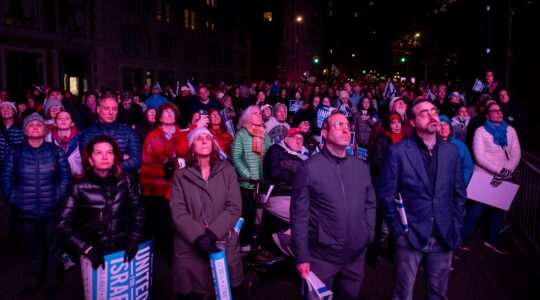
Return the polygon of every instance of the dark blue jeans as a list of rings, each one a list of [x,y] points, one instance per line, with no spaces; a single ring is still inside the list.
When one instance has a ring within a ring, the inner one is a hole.
[[[36,278],[40,276],[47,276],[47,278],[55,278],[59,277],[62,268],[60,247],[56,231],[56,223],[54,217],[42,220],[35,220],[17,219],[16,222],[19,234],[25,245],[27,253],[31,275]],[[47,255],[45,256],[45,251]]]
[[[412,299],[414,285],[419,263],[423,262],[425,283],[426,289],[426,299],[447,299],[446,294],[452,255],[452,251],[443,244],[432,234],[425,248],[421,250],[414,248],[410,243],[405,235],[398,236],[395,241],[395,256],[394,260],[395,268],[395,276],[392,294],[392,299]]]
[[[477,225],[477,223],[484,210],[487,209],[489,214],[488,229],[487,240],[490,244],[494,245],[498,245],[499,241],[499,237],[502,226],[504,219],[504,211],[500,209],[493,207],[488,206],[484,204],[474,201],[470,201],[465,218],[462,236],[463,238],[463,243],[469,243],[471,237]]]

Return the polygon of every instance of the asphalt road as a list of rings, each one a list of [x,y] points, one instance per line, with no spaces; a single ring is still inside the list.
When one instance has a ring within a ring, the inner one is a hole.
[[[451,274],[448,291],[449,299],[540,299],[540,275],[534,271],[540,269],[528,261],[510,237],[510,233],[505,233],[504,240],[510,249],[510,253],[506,255],[496,255],[483,246],[478,234],[473,240],[471,251],[466,253],[459,251],[455,253],[459,258],[454,261],[454,270]],[[0,243],[0,299],[18,299],[19,292],[29,279],[24,248],[15,236]],[[261,283],[247,299],[267,299],[271,300],[302,299],[299,291],[301,283],[295,272],[292,261],[283,261],[270,272],[261,274]],[[393,276],[391,263],[381,257],[381,264],[377,268],[366,266],[365,271],[365,278],[359,299],[390,299]],[[172,254],[158,249],[154,258],[153,290],[152,299],[175,299],[171,285]],[[55,299],[67,299],[71,300],[84,299],[79,266],[64,274],[61,291]],[[421,299],[425,298],[422,268],[419,270],[416,284],[414,298]],[[40,290],[29,299],[42,299],[44,291]]]

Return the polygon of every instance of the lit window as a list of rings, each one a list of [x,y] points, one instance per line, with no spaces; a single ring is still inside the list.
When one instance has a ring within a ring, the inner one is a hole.
[[[184,28],[189,28],[189,14],[190,14],[188,9],[185,9],[184,12]]]
[[[210,28],[210,22],[207,20],[205,23],[205,28],[208,29]]]
[[[213,31],[215,31],[215,23],[213,22],[211,22],[211,28],[209,28]]]
[[[333,0],[329,0],[328,2],[328,6],[331,7],[333,6]]]
[[[193,11],[191,11],[191,13],[190,26],[192,30],[195,30],[196,28],[195,12]]]
[[[267,22],[271,22],[272,20],[272,12],[264,12],[263,15],[263,20]]]
[[[328,16],[330,16],[330,17],[334,15],[332,10],[329,10],[328,12]]]
[[[157,2],[156,15],[157,21],[161,21],[162,19],[162,1],[160,1],[158,0]]]
[[[165,2],[164,7],[164,16],[165,22],[169,23],[171,20],[171,9],[170,4],[169,2]]]

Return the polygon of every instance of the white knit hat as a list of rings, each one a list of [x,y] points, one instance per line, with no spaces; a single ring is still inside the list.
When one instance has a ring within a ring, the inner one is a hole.
[[[187,135],[189,147],[191,147],[193,142],[196,138],[202,134],[207,134],[213,138],[213,136],[211,132],[205,127],[201,126],[194,129]]]

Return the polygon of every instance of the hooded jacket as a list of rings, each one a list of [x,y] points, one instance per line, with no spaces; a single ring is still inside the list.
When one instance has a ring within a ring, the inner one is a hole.
[[[464,174],[464,178],[465,186],[467,186],[472,176],[473,167],[473,163],[471,155],[468,149],[464,143],[455,138],[452,123],[449,118],[443,115],[440,115],[439,118],[441,122],[445,122],[449,124],[451,132],[451,134],[447,141],[454,145],[458,148],[459,155],[462,160],[462,165]]]

